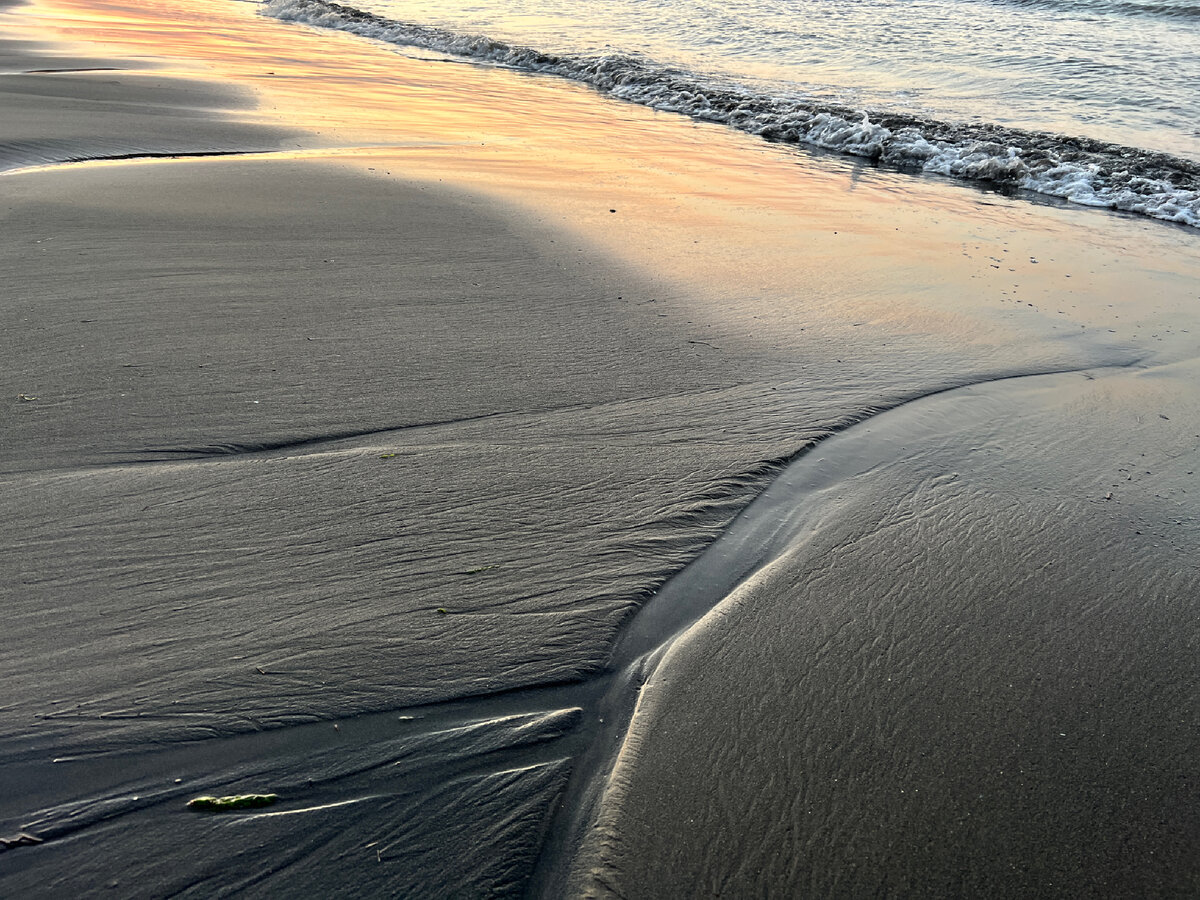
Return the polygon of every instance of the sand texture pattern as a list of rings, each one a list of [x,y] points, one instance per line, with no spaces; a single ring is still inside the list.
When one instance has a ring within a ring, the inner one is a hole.
[[[1043,206],[808,157],[514,74],[410,59],[341,35],[335,80],[311,30],[186,1],[136,14],[117,5],[10,8],[4,20],[29,30],[0,45],[0,375],[4,649],[0,660],[0,894],[8,896],[442,896],[614,896],[1186,894],[1196,889],[1196,671],[1199,257],[1193,233],[1097,213]],[[187,808],[190,798],[271,794],[270,805],[215,812]],[[134,52],[176,33],[181,54]],[[196,21],[230,42],[206,45]]]

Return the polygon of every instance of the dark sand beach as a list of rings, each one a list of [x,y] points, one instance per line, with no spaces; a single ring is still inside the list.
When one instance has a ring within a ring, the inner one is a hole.
[[[751,137],[604,99],[577,85],[434,61],[347,38],[333,61],[306,28],[258,18],[250,5],[181,3],[154,9],[61,3],[6,7],[0,54],[0,217],[4,652],[0,656],[0,896],[863,896],[1193,896],[1200,888],[1197,788],[1200,404],[1200,239],[1193,229],[1000,195],[765,145]],[[188,810],[192,797],[277,794],[272,806],[220,815]]]

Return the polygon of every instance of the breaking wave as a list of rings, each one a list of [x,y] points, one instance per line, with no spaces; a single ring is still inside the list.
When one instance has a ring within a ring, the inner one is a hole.
[[[262,13],[281,20],[344,31],[393,44],[412,46],[526,71],[557,76],[588,84],[604,94],[645,106],[723,124],[771,141],[805,145],[855,156],[885,166],[1048,195],[1084,205],[1125,211],[1200,228],[1200,164],[1166,154],[1083,138],[983,124],[950,123],[907,114],[861,109],[802,98],[769,95],[633,56],[616,54],[594,56],[546,53],[477,35],[461,34],[436,27],[399,22],[327,0],[267,0]]]

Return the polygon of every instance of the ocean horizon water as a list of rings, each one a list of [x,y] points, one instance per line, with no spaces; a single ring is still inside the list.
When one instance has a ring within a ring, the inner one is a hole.
[[[517,0],[451,4],[441,0],[356,0],[355,7],[324,0],[266,0],[261,9],[266,16],[492,65],[583,82],[612,97],[725,125],[775,141],[843,153],[893,168],[1023,191],[1200,227],[1200,50],[1200,3],[1174,0],[744,0],[717,4],[709,0]]]

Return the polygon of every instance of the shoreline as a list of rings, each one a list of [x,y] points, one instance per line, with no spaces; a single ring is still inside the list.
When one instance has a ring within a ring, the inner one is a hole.
[[[112,880],[138,896],[216,887],[268,892],[360,881],[365,894],[441,885],[469,892],[546,893],[545,832],[596,727],[591,689],[636,612],[720,539],[791,457],[877,431],[879,410],[963,384],[1043,371],[1140,364],[1139,376],[1097,379],[1094,392],[1007,406],[982,438],[964,425],[933,457],[866,442],[895,463],[850,480],[891,503],[928,503],[910,522],[956,522],[989,508],[1030,448],[1074,442],[1070,458],[1109,465],[1141,425],[1129,417],[1153,384],[1183,461],[1196,392],[1172,367],[1200,354],[1194,291],[1200,260],[1194,240],[1158,226],[1033,206],[753,146],[749,139],[500,72],[469,71],[343,42],[344,80],[314,93],[331,66],[303,55],[324,37],[215,10],[243,44],[192,38],[159,9],[148,18],[65,20],[67,30],[135,48],[177,33],[191,60],[128,74],[8,75],[0,111],[52,85],[63,106],[23,113],[29,134],[64,123],[96,145],[75,105],[123,104],[126,142],[174,131],[183,108],[192,145],[221,137],[299,145],[248,156],[52,166],[0,174],[11,278],[4,380],[13,399],[0,464],[12,508],[7,532],[13,657],[2,673],[15,698],[0,711],[0,757],[6,760],[0,832],[41,839],[0,855],[5,890],[86,892]],[[682,865],[640,891],[696,890],[739,871],[742,848],[685,861],[650,840],[679,834],[675,808],[718,824],[738,803],[716,790],[707,807],[692,785],[738,783],[726,759],[663,766],[681,746],[704,752],[722,738],[671,744],[690,684],[704,684],[711,712],[732,722],[752,708],[789,715],[778,690],[747,705],[746,690],[810,637],[786,612],[800,582],[745,582],[673,647],[646,687],[574,882],[581,892],[626,882],[659,859]],[[776,572],[811,571],[872,533],[869,502],[836,502],[820,552],[790,543]],[[1187,522],[1189,473],[1170,471],[1137,497],[1139,522]],[[212,819],[183,811],[183,798],[198,793],[280,793],[280,809]],[[943,483],[919,468],[942,452],[978,490],[943,506]],[[947,579],[976,584],[1000,545],[982,543],[946,564]],[[742,788],[749,798],[821,757],[784,754]],[[1168,553],[1176,582],[1158,601],[1170,605],[1200,577]],[[702,676],[726,652],[754,660],[740,675]],[[1030,465],[1049,497],[1080,476]],[[791,838],[750,817],[762,845],[791,853]],[[770,642],[745,622],[748,594],[776,633]],[[1061,544],[1085,566],[1094,548],[1071,530]],[[939,663],[904,640],[892,650],[933,672]],[[254,59],[262,95],[275,112],[245,104]],[[230,833],[259,836],[252,860],[237,858]],[[930,550],[899,524],[900,559]],[[362,102],[327,134],[312,133],[355,96]],[[884,691],[862,696],[863,721],[876,717]],[[1010,541],[1030,524],[1016,517],[994,526]],[[839,588],[847,597],[876,583],[866,575]],[[1147,648],[1170,638],[1139,622]],[[1101,447],[1087,412],[1115,434]],[[1071,808],[1067,796],[1047,799],[1043,815]],[[913,855],[878,863],[885,874],[910,865]],[[178,80],[207,67],[216,83]],[[1006,427],[1027,429],[1025,444],[1008,442]],[[1145,661],[1114,663],[1149,679]],[[1137,590],[1118,574],[1105,591]],[[186,1],[179,21],[206,13]]]
[[[392,20],[361,9],[324,0],[270,0],[263,9],[276,18],[473,61],[583,83],[606,96],[738,130],[774,142],[836,152],[909,174],[934,174],[961,181],[1058,198],[1084,206],[1122,210],[1192,227],[1200,227],[1200,163],[1197,159],[1085,137],[987,123],[937,120],[913,113],[887,111],[774,92],[763,93],[723,78],[713,81],[701,74],[619,54],[585,55],[550,53],[484,36],[455,33],[442,28]]]

